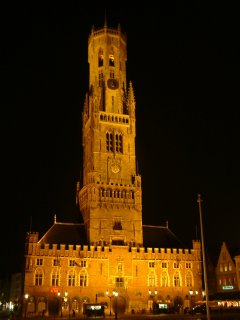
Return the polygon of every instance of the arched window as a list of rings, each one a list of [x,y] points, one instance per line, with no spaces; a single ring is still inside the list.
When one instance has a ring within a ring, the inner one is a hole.
[[[108,132],[106,134],[106,147],[107,151],[112,152],[113,152],[113,134]]]
[[[161,276],[161,286],[164,287],[168,287],[168,276],[167,272],[163,272]]]
[[[149,274],[148,277],[148,286],[151,287],[155,287],[156,285],[156,278],[154,273],[153,272]]]
[[[101,49],[99,49],[98,58],[98,67],[102,67],[104,65],[103,50]]]
[[[123,151],[122,135],[121,134],[116,134],[116,152],[120,153],[124,152]]]
[[[51,285],[54,286],[59,286],[59,274],[58,270],[54,270],[52,271],[51,280]]]
[[[188,287],[192,287],[193,285],[192,280],[192,276],[191,272],[188,272],[186,275],[186,286]]]
[[[75,271],[74,270],[70,270],[68,273],[68,286],[75,286]]]
[[[177,272],[176,272],[173,277],[173,286],[176,287],[180,287],[181,286],[179,273]]]
[[[112,53],[109,54],[109,65],[110,67],[114,67],[115,66],[114,59],[114,55],[112,50]]]
[[[84,272],[80,273],[79,278],[79,283],[80,287],[86,287],[87,285],[87,274],[85,270]]]
[[[35,285],[38,286],[42,286],[43,284],[43,273],[42,269],[37,269],[35,273]]]

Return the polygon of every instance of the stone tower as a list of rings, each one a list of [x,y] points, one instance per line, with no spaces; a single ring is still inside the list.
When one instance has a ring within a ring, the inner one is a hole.
[[[113,29],[108,27],[106,23],[104,27],[98,30],[92,29],[88,42],[89,89],[86,95],[82,117],[83,173],[83,186],[77,185],[77,199],[83,218],[89,244],[94,245],[116,245],[143,246],[142,222],[142,199],[141,178],[136,169],[135,139],[136,135],[135,100],[131,81],[127,86],[126,75],[127,47],[127,40],[120,27]]]

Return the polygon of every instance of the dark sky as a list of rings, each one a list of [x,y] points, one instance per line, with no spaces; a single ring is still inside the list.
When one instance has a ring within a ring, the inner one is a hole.
[[[202,207],[206,247],[218,254],[222,241],[235,245],[240,245],[240,191],[239,180],[240,176],[239,76],[239,19],[233,16],[234,8],[225,8],[205,6],[200,1],[191,7],[181,2],[148,7],[139,5],[134,9],[126,5],[119,9],[114,9],[106,5],[102,7],[81,7],[81,1],[66,1],[65,4],[42,2],[32,5],[25,3],[1,5],[1,73],[3,80],[1,88],[2,177],[0,273],[19,271],[24,253],[24,241],[27,230],[45,232],[52,224],[55,213],[58,221],[79,222],[80,214],[75,204],[75,187],[82,169],[81,113],[88,82],[87,41],[92,25],[102,28],[106,9],[108,25],[114,27],[120,23],[123,31],[127,33],[128,45],[127,78],[133,82],[136,101],[137,130],[136,147],[139,171],[142,176],[143,202],[143,224],[161,225],[167,219],[170,228],[179,238],[187,243],[200,236],[197,194],[201,192],[203,199]]]

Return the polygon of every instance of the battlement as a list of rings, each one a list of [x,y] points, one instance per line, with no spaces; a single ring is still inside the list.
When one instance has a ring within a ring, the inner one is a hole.
[[[193,249],[169,248],[157,248],[141,247],[119,246],[102,246],[80,245],[51,244],[30,243],[29,246],[28,255],[45,256],[59,257],[82,258],[108,258],[109,254],[113,254],[120,250],[124,252],[131,255],[132,259],[140,259],[169,260],[200,260],[200,250]]]

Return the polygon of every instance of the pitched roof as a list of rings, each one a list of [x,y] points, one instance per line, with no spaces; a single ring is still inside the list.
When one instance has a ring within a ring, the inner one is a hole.
[[[50,228],[42,237],[39,241],[39,244],[54,244],[77,245],[88,245],[85,227],[83,223],[73,223],[59,222],[55,222]],[[143,247],[162,248],[184,248],[184,245],[168,227],[162,226],[143,225]]]
[[[186,247],[183,244],[177,237],[169,228],[165,226],[161,226],[143,225],[143,246],[145,247],[160,248],[182,248]]]
[[[55,222],[52,226],[43,236],[39,241],[39,244],[54,244],[79,245],[83,245],[87,244],[87,241],[85,227],[83,223],[77,223]]]

